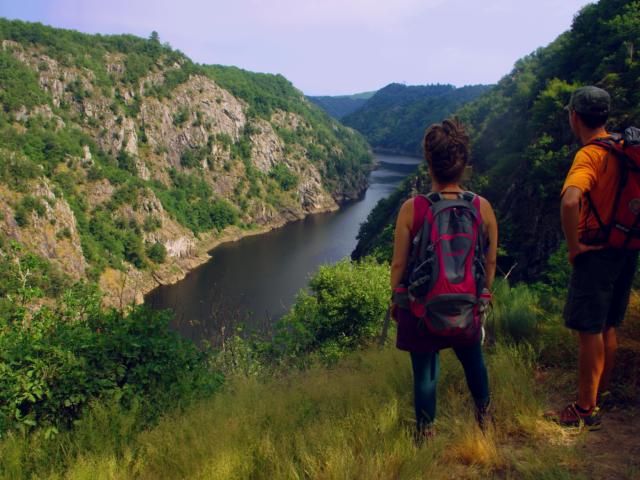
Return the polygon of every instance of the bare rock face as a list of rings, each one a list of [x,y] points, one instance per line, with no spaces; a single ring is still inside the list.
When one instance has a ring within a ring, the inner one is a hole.
[[[100,205],[110,200],[115,190],[114,186],[106,179],[102,179],[88,184],[87,193],[87,199],[88,203],[92,208]]]
[[[337,205],[331,196],[322,188],[322,184],[320,174],[314,166],[310,166],[306,172],[298,187],[298,191],[303,208],[309,213],[325,210],[332,210],[337,209]]]
[[[251,157],[254,164],[258,170],[264,173],[268,173],[273,166],[284,161],[284,146],[282,141],[273,128],[270,123],[260,119],[253,127],[256,132],[250,135],[252,146],[252,153]]]
[[[208,145],[210,136],[217,134],[227,134],[233,141],[237,141],[246,122],[242,103],[226,91],[217,86],[212,80],[201,76],[193,76],[186,82],[178,86],[172,96],[172,101],[161,101],[155,98],[145,97],[140,107],[140,119],[143,124],[149,145],[152,149],[165,151],[169,164],[179,167],[181,153],[188,149],[193,149]]]
[[[87,266],[82,250],[75,217],[67,202],[62,198],[57,198],[53,192],[50,185],[46,179],[40,179],[32,185],[29,194],[36,198],[44,208],[44,215],[39,215],[33,211],[28,215],[28,224],[24,226],[19,226],[15,219],[15,207],[24,195],[11,191],[0,185],[0,228],[7,237],[17,241],[31,251],[50,260],[72,278],[77,280],[84,277]]]

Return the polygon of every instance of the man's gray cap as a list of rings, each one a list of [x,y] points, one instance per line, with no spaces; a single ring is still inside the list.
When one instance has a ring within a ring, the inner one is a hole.
[[[608,116],[610,109],[610,97],[609,93],[602,89],[594,86],[587,86],[576,89],[572,94],[569,103],[567,106],[569,110],[575,110],[578,114],[600,116]]]

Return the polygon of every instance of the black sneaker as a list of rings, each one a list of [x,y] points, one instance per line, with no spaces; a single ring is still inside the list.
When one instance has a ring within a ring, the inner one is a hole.
[[[435,429],[432,422],[420,428],[415,428],[413,436],[414,440],[414,444],[418,447],[422,446],[427,442],[431,440],[435,437]]]
[[[476,407],[475,416],[476,421],[478,425],[483,432],[491,425],[494,425],[494,420],[492,410],[492,402],[489,400],[486,405],[480,408]]]

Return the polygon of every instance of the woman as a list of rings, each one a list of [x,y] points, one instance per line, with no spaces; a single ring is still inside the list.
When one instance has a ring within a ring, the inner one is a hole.
[[[417,439],[433,436],[432,424],[436,414],[436,389],[439,366],[439,349],[453,348],[464,369],[468,386],[476,405],[476,420],[484,428],[490,398],[487,372],[482,353],[482,330],[479,326],[465,336],[446,337],[432,335],[410,311],[393,304],[392,315],[398,324],[397,335],[397,348],[410,352],[414,378],[414,397]],[[440,193],[442,198],[455,199],[464,191],[460,184],[469,156],[469,138],[456,118],[430,126],[426,131],[423,143],[424,153],[432,183],[432,191]],[[417,196],[406,201],[399,211],[395,231],[394,250],[391,271],[391,286],[393,292],[405,275],[412,240],[422,227],[429,204],[425,197]],[[490,289],[495,276],[498,234],[496,217],[490,204],[486,199],[479,197],[480,212],[486,248],[485,259],[486,287]]]

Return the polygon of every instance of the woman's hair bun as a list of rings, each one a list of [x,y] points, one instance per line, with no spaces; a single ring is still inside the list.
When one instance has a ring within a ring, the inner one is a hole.
[[[441,124],[433,124],[426,130],[423,142],[425,160],[429,165],[436,180],[442,183],[454,183],[460,180],[468,162],[469,152],[469,137],[456,117],[444,120]]]

